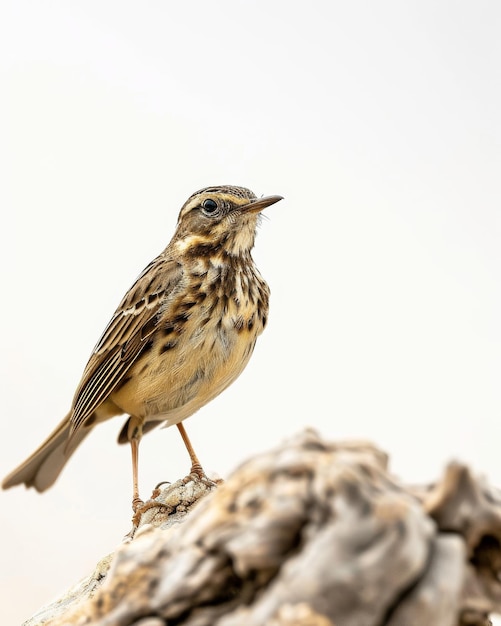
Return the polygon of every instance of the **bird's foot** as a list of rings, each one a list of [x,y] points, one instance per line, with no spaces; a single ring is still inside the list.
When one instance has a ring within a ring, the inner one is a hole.
[[[151,497],[150,495],[150,500],[154,500],[156,498],[161,494],[161,490],[160,488],[165,485],[168,485],[173,484],[169,481],[160,481],[162,482],[158,483],[152,492]]]
[[[152,508],[158,508],[162,506],[158,501],[151,499],[136,508],[132,520],[134,532],[138,527],[142,517],[145,512]]]
[[[200,463],[194,463],[191,468],[189,476],[193,476],[192,475],[196,476],[200,479],[207,478],[205,473]]]
[[[137,496],[136,495],[133,499],[132,504],[133,513],[136,514],[136,513],[144,504],[143,500]]]
[[[192,465],[190,472],[186,477],[182,479],[183,483],[186,484],[191,481],[198,481],[203,482],[206,486],[211,486],[218,485],[224,481],[220,479],[213,480],[206,475],[202,467],[198,462]]]

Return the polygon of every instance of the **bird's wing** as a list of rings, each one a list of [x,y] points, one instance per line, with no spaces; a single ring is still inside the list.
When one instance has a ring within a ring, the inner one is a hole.
[[[123,379],[129,369],[145,347],[158,322],[159,306],[176,293],[183,276],[182,267],[178,262],[160,255],[145,268],[122,300],[93,351],[85,369],[79,386],[75,394],[71,416],[71,435],[75,432],[102,402],[104,402]]]

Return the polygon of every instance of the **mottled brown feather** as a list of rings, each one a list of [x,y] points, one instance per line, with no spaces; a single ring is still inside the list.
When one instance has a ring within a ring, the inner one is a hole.
[[[180,284],[183,276],[182,266],[177,262],[161,254],[145,268],[121,302],[94,349],[85,369],[81,382],[74,396],[71,418],[71,437],[81,427],[93,412],[113,391],[120,383],[147,344],[147,340],[155,330],[160,306],[165,313],[169,295],[173,295]]]

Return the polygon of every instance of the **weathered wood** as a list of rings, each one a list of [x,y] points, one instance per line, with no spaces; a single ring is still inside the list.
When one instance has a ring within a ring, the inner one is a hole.
[[[275,450],[259,455],[240,466],[226,482],[217,486],[192,478],[164,487],[139,520],[129,539],[88,578],[58,603],[47,607],[26,623],[32,626],[47,623],[52,625],[143,626],[181,625],[186,626],[486,626],[490,612],[501,612],[501,585],[498,575],[501,565],[501,494],[461,464],[451,464],[437,483],[425,488],[407,487],[388,472],[386,455],[368,443],[328,443],[310,429]]]

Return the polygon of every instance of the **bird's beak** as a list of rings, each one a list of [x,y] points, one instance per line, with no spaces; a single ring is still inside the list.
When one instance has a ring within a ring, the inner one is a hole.
[[[250,213],[256,213],[260,212],[267,207],[283,199],[283,197],[279,195],[273,195],[256,199],[245,205],[239,207],[239,212]]]

